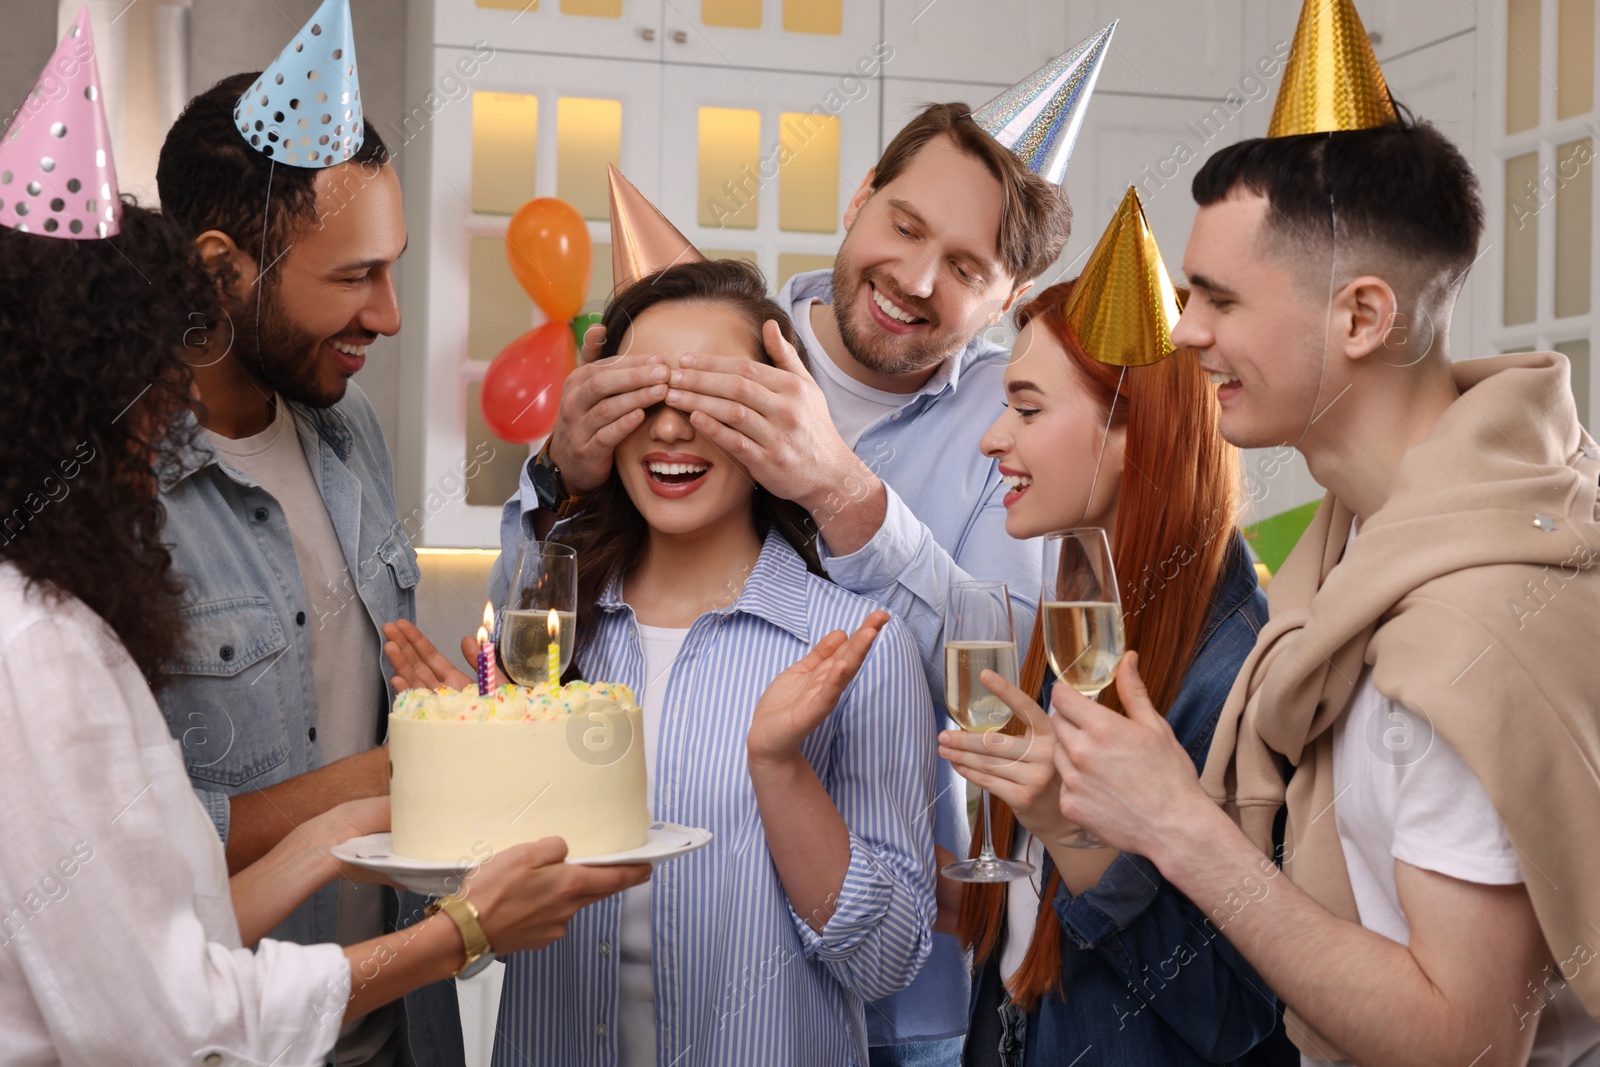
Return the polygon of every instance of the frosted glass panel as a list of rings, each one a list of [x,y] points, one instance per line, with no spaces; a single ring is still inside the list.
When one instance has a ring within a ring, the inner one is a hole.
[[[1586,338],[1554,345],[1555,350],[1567,356],[1571,364],[1571,384],[1580,423],[1587,429],[1592,429],[1590,418],[1590,391],[1591,387],[1590,344]]]
[[[472,97],[473,127],[471,202],[475,211],[493,214],[510,214],[535,195],[538,100],[534,95],[496,92],[474,92]]]
[[[1540,23],[1541,0],[1507,0],[1507,81],[1506,92],[1507,134],[1535,127],[1539,123],[1541,73],[1538,66],[1541,40]]]
[[[841,222],[838,196],[840,123],[838,116],[821,116],[806,112],[786,113],[780,114],[780,150],[779,225],[781,230],[826,233],[836,233]]]
[[[698,224],[708,228],[754,229],[757,223],[759,195],[760,113],[756,110],[703,107],[699,111],[698,146]]]
[[[582,308],[583,312],[601,312],[609,299],[614,282],[612,271],[612,244],[593,243],[590,275],[586,301]]]
[[[780,289],[794,274],[821,269],[832,269],[835,257],[828,255],[793,253],[781,253],[778,258],[778,276],[777,285]]]
[[[533,303],[517,282],[510,268],[503,239],[499,237],[474,237],[470,242],[469,261],[468,359],[490,361],[508,344],[532,327]]]
[[[785,32],[830,35],[839,35],[842,31],[842,12],[843,0],[783,0],[783,28]]]
[[[622,17],[623,0],[560,0],[559,10],[562,14],[589,17],[598,17],[618,19]]]
[[[481,404],[481,383],[474,381],[467,385],[466,451],[464,458],[468,461],[466,470],[474,476],[467,478],[466,504],[477,506],[499,507],[518,491],[520,470],[529,453],[528,446],[504,441],[494,435],[483,418]],[[475,472],[472,466],[473,459],[480,461]],[[481,461],[484,456],[493,456],[486,462]]]
[[[1592,206],[1592,177],[1594,162],[1592,138],[1586,138],[1556,147],[1557,189],[1555,196],[1555,275],[1554,312],[1557,317],[1587,313],[1590,309]]]
[[[583,217],[598,221],[609,221],[609,190],[606,164],[619,164],[622,132],[622,105],[617,100],[564,97],[558,100],[557,125],[557,196],[573,205]]]
[[[701,0],[701,21],[703,25],[747,29],[759,29],[762,24],[762,0]]]
[[[1529,153],[1505,161],[1505,179],[1506,201],[1504,247],[1503,325],[1532,322],[1536,313],[1538,253],[1537,201],[1527,190],[1537,177],[1537,153]]]
[[[1595,0],[1559,0],[1558,21],[1557,118],[1562,119],[1587,113],[1593,108],[1593,90],[1595,47]]]

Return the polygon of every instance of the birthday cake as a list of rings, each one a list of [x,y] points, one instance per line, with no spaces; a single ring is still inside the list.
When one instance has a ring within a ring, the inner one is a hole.
[[[643,846],[649,824],[641,710],[628,688],[616,684],[575,682],[559,687],[524,688],[505,684],[483,697],[474,689],[411,689],[397,696],[389,720],[392,847],[397,855],[442,862],[480,861],[511,845],[557,835],[566,841],[570,858],[609,854]]]

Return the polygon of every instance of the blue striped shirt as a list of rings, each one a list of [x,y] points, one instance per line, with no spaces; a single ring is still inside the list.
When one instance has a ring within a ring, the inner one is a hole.
[[[935,875],[931,825],[936,755],[928,733],[934,713],[915,644],[897,620],[886,626],[835,710],[802,747],[849,829],[850,862],[831,917],[820,935],[791,909],[768,851],[746,762],[746,734],[753,709],[768,683],[833,629],[853,630],[875,605],[807,572],[799,555],[775,532],[769,535],[739,597],[730,607],[707,613],[694,622],[667,680],[650,806],[653,818],[713,830],[710,846],[657,867],[651,882],[652,959],[658,1063],[675,1065],[865,1064],[864,1003],[901,989],[917,974],[931,950]],[[513,955],[507,962],[493,1063],[497,1066],[609,1067],[617,1062],[621,904],[615,896],[578,912],[562,940],[538,952]],[[632,609],[620,600],[620,577],[602,595],[595,637],[579,661],[585,677],[625,683],[643,699],[646,667]]]

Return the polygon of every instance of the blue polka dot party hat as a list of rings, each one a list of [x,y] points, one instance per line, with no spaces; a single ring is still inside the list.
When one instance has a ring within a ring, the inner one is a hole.
[[[364,126],[349,0],[326,0],[246,93],[240,97],[233,112],[237,128],[251,146],[280,164],[317,169],[347,162],[363,146]]]

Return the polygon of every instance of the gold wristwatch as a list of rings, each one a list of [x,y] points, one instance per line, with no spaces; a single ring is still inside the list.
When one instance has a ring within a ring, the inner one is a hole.
[[[479,972],[495,958],[492,949],[480,923],[477,909],[471,902],[460,896],[450,895],[435,900],[426,907],[424,915],[431,916],[442,911],[456,924],[459,929],[465,945],[466,959],[462,968],[456,972],[456,978],[467,978]]]

